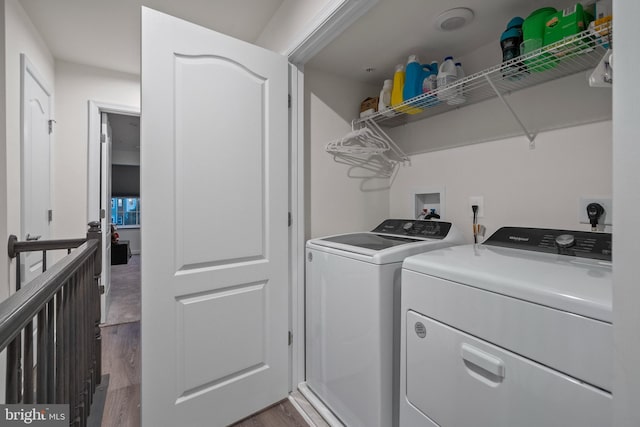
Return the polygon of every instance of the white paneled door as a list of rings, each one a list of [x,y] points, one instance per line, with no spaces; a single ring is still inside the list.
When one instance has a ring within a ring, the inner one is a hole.
[[[21,193],[22,215],[22,235],[21,240],[31,241],[49,238],[51,217],[50,190],[50,170],[51,98],[51,93],[47,88],[42,78],[25,55],[22,55],[22,143],[21,152],[22,184]],[[43,261],[42,252],[31,252],[24,255],[21,267],[23,271],[21,278],[23,283],[27,283],[42,273],[42,265]]]
[[[142,426],[226,426],[287,396],[288,390],[288,121],[287,106],[288,72],[286,58],[266,50],[144,7],[142,13],[141,211],[142,217]]]

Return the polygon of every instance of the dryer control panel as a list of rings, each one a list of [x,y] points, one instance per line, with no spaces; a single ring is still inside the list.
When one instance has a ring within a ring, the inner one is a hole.
[[[610,261],[612,260],[612,235],[608,233],[547,229],[516,227],[503,227],[498,230],[482,244],[487,245],[498,246],[533,251],[542,252]]]
[[[451,228],[451,223],[440,221],[418,220],[388,219],[375,228],[372,232],[398,235],[437,239],[444,239],[448,234]]]

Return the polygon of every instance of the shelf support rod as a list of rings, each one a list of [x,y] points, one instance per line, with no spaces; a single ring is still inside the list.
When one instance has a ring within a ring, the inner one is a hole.
[[[506,100],[492,81],[489,76],[489,74],[485,74],[485,78],[498,97],[510,112],[523,131],[525,135],[529,141],[529,145],[530,149],[535,148],[535,139],[536,135],[529,132],[517,114]]]

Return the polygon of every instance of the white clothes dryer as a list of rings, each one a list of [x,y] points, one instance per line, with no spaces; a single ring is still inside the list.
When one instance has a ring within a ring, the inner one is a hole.
[[[351,427],[388,427],[398,425],[397,396],[399,377],[399,297],[401,264],[406,256],[463,243],[462,234],[449,222],[437,221],[388,219],[370,232],[344,234],[315,239],[306,242],[306,383],[299,388],[318,408],[321,414],[329,415],[326,419]]]
[[[612,367],[613,361],[611,247],[611,234],[547,229],[503,227],[481,245],[463,245],[406,258],[402,269],[400,423],[402,427],[595,427],[610,425],[612,414]]]

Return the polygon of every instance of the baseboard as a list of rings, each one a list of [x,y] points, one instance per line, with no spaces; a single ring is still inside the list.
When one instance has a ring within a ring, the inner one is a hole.
[[[325,422],[331,427],[345,427],[337,417],[333,414],[329,408],[325,406],[323,402],[311,391],[305,382],[298,384],[298,390],[304,398],[308,401],[311,406],[323,420]]]

